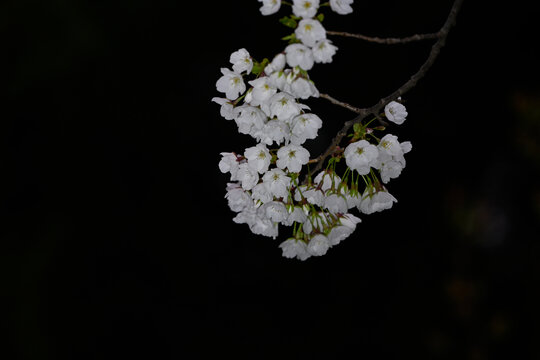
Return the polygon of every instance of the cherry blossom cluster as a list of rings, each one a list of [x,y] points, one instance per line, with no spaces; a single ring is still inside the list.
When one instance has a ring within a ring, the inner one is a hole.
[[[280,244],[284,257],[304,260],[312,256],[320,256],[353,233],[360,219],[349,211],[356,208],[360,213],[369,214],[391,208],[396,199],[387,191],[385,184],[399,176],[406,164],[404,154],[411,150],[410,142],[400,143],[395,135],[387,134],[379,139],[377,132],[384,131],[383,127],[369,127],[375,118],[365,124],[357,123],[345,149],[337,146],[325,169],[312,177],[308,170],[305,180],[301,178],[311,163],[317,162],[303,145],[308,140],[316,139],[323,122],[319,116],[310,112],[310,108],[300,101],[320,95],[308,72],[317,63],[331,63],[338,48],[326,37],[326,32],[321,23],[324,17],[318,12],[324,6],[343,16],[352,12],[352,0],[333,0],[323,4],[316,0],[294,0],[291,5],[292,13],[279,21],[295,31],[283,39],[290,43],[271,60],[256,61],[244,47],[230,54],[230,67],[223,67],[215,88],[225,96],[211,99],[221,106],[220,113],[223,118],[235,123],[240,133],[251,136],[257,143],[241,152],[222,152],[219,164],[221,172],[231,174],[225,196],[231,210],[237,214],[232,221],[247,225],[254,234],[277,238],[280,225],[292,227],[292,236]],[[403,124],[408,114],[401,102],[393,101],[386,105],[383,117],[395,124]],[[281,0],[257,0],[262,3],[261,14],[266,15],[277,13],[282,5]]]

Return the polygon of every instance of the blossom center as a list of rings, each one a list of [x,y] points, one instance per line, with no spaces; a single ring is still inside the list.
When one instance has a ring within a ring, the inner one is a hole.
[[[312,4],[311,2],[307,1],[304,3],[304,7],[307,9],[311,8]]]
[[[296,154],[296,151],[295,150],[291,150],[288,155],[290,159],[291,158],[294,158]]]
[[[356,152],[358,155],[362,155],[364,151],[364,149],[362,148],[358,148],[356,151]]]
[[[258,155],[258,158],[261,159],[265,159],[266,157],[266,155],[264,151],[260,151]]]

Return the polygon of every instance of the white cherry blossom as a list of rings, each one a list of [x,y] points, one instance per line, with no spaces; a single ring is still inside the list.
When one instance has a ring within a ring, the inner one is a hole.
[[[246,91],[246,86],[241,75],[226,68],[222,68],[221,71],[223,75],[217,80],[216,87],[219,92],[225,93],[227,99],[231,100],[235,100],[242,94]]]
[[[305,45],[296,43],[287,46],[285,50],[286,56],[287,64],[292,67],[298,66],[304,70],[309,70],[313,67],[314,63],[314,59],[313,54],[310,48]]]
[[[315,139],[317,135],[318,131],[322,126],[322,121],[317,115],[310,113],[304,113],[306,114],[301,114],[293,118],[291,124],[291,133],[292,131],[291,141],[293,144],[300,145],[304,143],[308,139]]]
[[[358,208],[362,213],[367,214],[371,214],[375,212],[379,212],[391,208],[394,202],[398,202],[397,201],[394,196],[385,190],[376,191],[371,188],[367,188],[362,196],[362,200]]]
[[[313,233],[315,231],[323,231],[327,224],[321,211],[317,213],[311,213],[306,222],[304,222],[303,227],[302,229],[304,233],[309,235]]]
[[[240,185],[236,184],[230,183],[227,188],[227,192],[225,197],[228,201],[228,204],[231,210],[235,212],[239,212],[243,210],[254,203],[250,196]]]
[[[312,81],[309,80],[302,77],[299,77],[290,83],[290,93],[297,98],[303,99],[307,99],[311,97],[319,97],[319,92]]]
[[[288,84],[288,77],[292,70],[288,69],[284,69],[286,70],[282,70],[274,72],[270,75],[268,77],[270,86],[271,86],[278,89],[282,91],[284,91]]]
[[[321,234],[317,234],[311,238],[308,244],[307,249],[308,253],[314,256],[320,256],[325,255],[328,250],[330,246],[330,243],[328,239],[325,235]]]
[[[331,171],[323,171],[319,173],[313,180],[323,192],[332,189],[336,190],[339,186],[341,184],[341,180],[339,176],[335,172]]]
[[[399,177],[404,167],[402,164],[394,160],[390,160],[383,163],[381,163],[379,169],[381,177],[382,182],[386,184],[387,183],[392,179]]]
[[[302,165],[308,164],[310,153],[304,148],[298,145],[290,144],[282,147],[278,150],[277,154],[278,160],[277,158],[276,165],[281,169],[288,169],[289,172],[300,172]]]
[[[286,221],[281,223],[285,225],[289,226],[293,224],[295,222],[299,223],[303,223],[307,220],[307,216],[302,206],[292,206],[288,209],[289,213],[289,214]]]
[[[267,184],[267,187],[270,193],[277,198],[287,198],[289,190],[291,183],[291,178],[287,176],[283,170],[274,168],[264,174],[262,178],[264,183]]]
[[[309,203],[320,207],[323,206],[325,198],[324,192],[322,190],[315,188],[311,188],[301,192],[304,197],[308,202]]]
[[[353,231],[355,230],[357,224],[361,222],[361,219],[349,213],[347,213],[340,216],[339,221],[340,224],[349,228]]]
[[[244,151],[244,156],[247,160],[249,166],[260,173],[260,174],[264,174],[268,169],[269,165],[270,165],[271,157],[270,153],[267,148],[265,144],[257,144],[256,146],[248,148]]]
[[[267,183],[261,182],[256,185],[251,191],[251,198],[257,202],[257,204],[264,203],[262,204],[269,202],[273,200],[273,195],[271,194]]]
[[[223,152],[220,154],[222,158],[218,164],[219,168],[222,173],[227,173],[228,171],[231,175],[231,180],[237,180],[236,178],[239,165],[237,158],[237,156],[233,153]]]
[[[263,3],[262,7],[260,9],[261,14],[265,16],[273,14],[279,11],[281,4],[281,0],[258,0],[258,1]]]
[[[251,190],[259,181],[259,176],[257,171],[250,167],[247,163],[239,164],[237,175],[238,179],[241,183],[244,190]]]
[[[401,124],[405,121],[408,114],[404,105],[395,101],[392,101],[386,105],[384,110],[386,118],[390,121],[399,125]]]
[[[287,120],[297,115],[301,112],[301,108],[292,95],[284,92],[278,92],[270,98],[269,103],[269,115],[271,118],[275,117],[279,120]]]
[[[330,245],[333,246],[337,245],[352,234],[354,230],[351,229],[345,226],[339,225],[334,227],[333,227],[327,235]]]
[[[367,175],[370,171],[370,167],[374,165],[377,159],[378,155],[378,150],[376,146],[371,144],[365,140],[361,140],[348,145],[344,152],[345,157],[347,166],[354,170],[358,171],[359,175]]]
[[[262,217],[258,215],[257,210],[254,206],[251,206],[238,213],[233,219],[234,222],[240,224],[247,224],[252,232],[257,235],[269,236],[275,239],[278,235],[278,224],[271,221],[270,219]]]
[[[327,195],[325,198],[323,207],[327,209],[330,213],[334,214],[341,213],[345,213],[349,210],[346,200],[344,196],[336,193],[332,193],[334,194]]]
[[[268,145],[272,145],[274,143],[279,144],[289,139],[290,133],[289,126],[285,122],[275,119],[277,120],[271,120],[266,123],[261,130],[253,134],[259,141]]]
[[[221,105],[220,111],[220,115],[227,120],[232,120],[235,118],[234,107],[232,103],[228,99],[224,98],[215,97],[211,100],[220,105]]]
[[[405,162],[404,155],[404,150],[398,140],[397,136],[391,134],[387,134],[381,139],[378,146],[379,152],[379,157],[382,161],[390,159],[394,159],[400,162]]]
[[[278,223],[283,221],[287,219],[289,214],[284,203],[280,201],[272,201],[267,203],[266,203],[259,208],[258,212],[261,217],[269,218],[272,222],[276,222]]]
[[[307,250],[307,245],[304,241],[293,238],[289,238],[283,242],[279,246],[283,252],[283,256],[287,258],[298,258],[299,260],[303,261],[311,256]]]
[[[319,7],[319,0],[294,0],[292,9],[295,16],[303,18],[311,18],[315,16]]]
[[[412,146],[410,142],[399,143],[397,136],[390,134],[386,134],[381,140],[378,146],[379,152],[378,158],[374,167],[379,169],[383,183],[388,183],[391,178],[396,178],[400,175],[403,168],[405,167],[406,163],[404,156],[405,153],[411,150]]]
[[[313,58],[316,63],[331,63],[334,55],[336,54],[338,48],[333,45],[331,41],[327,39],[323,39],[315,43],[312,49]]]
[[[349,209],[357,207],[360,203],[362,194],[358,192],[358,190],[354,187],[349,188],[344,184],[340,186],[340,193],[345,197]]]
[[[326,31],[319,21],[314,19],[304,19],[299,22],[298,26],[295,31],[296,38],[297,38],[305,45],[309,47],[313,47],[318,42],[326,38]]]
[[[253,67],[253,62],[251,57],[248,51],[244,48],[234,51],[230,56],[230,63],[234,65],[232,65],[233,71],[240,74],[244,72],[250,74]]]
[[[253,87],[250,93],[250,99],[248,100],[246,96],[246,101],[250,103],[252,106],[256,106],[268,103],[269,99],[278,91],[274,86],[272,86],[270,78],[266,76],[247,82]]]
[[[258,217],[253,217],[250,223],[248,223],[250,229],[253,233],[257,235],[261,235],[269,237],[276,239],[279,233],[278,224],[273,222],[269,219]]]
[[[341,15],[344,15],[349,14],[353,12],[351,5],[353,2],[353,0],[330,0],[330,6],[332,10]]]
[[[284,53],[279,53],[279,54],[275,56],[271,62],[265,67],[264,72],[268,75],[273,73],[279,71],[283,70],[286,64],[286,57]]]
[[[267,118],[265,113],[257,107],[252,106],[248,105],[243,105],[235,108],[235,115],[236,113],[235,121],[238,127],[238,131],[243,134],[249,134],[253,135],[256,131],[261,130],[264,126],[266,122]]]

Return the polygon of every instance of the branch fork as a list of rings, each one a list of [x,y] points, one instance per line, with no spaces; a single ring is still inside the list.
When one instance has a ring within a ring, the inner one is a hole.
[[[310,164],[316,164],[316,166],[306,174],[304,182],[321,169],[326,159],[333,154],[348,131],[355,123],[359,123],[364,120],[367,116],[372,115],[376,117],[380,122],[382,120],[379,115],[386,105],[392,101],[394,101],[415,87],[419,80],[423,78],[434,63],[445,43],[450,30],[454,26],[457,15],[464,0],[455,0],[448,16],[444,24],[438,32],[427,34],[415,35],[403,38],[386,38],[370,37],[362,35],[343,32],[327,31],[327,35],[333,35],[358,38],[367,41],[382,44],[405,44],[410,42],[437,39],[435,43],[432,47],[429,55],[418,71],[414,74],[402,85],[396,90],[387,96],[381,99],[375,104],[367,108],[359,108],[336,99],[327,94],[320,94],[320,97],[329,101],[333,104],[347,109],[357,114],[357,116],[350,120],[345,122],[343,126],[332,140],[330,144],[324,152],[316,158],[309,161]]]

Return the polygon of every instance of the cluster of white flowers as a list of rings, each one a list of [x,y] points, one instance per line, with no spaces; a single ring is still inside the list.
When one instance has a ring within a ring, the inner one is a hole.
[[[320,0],[294,0],[293,2],[292,9],[295,16],[303,18],[313,18],[316,14],[320,5]],[[351,13],[353,10],[351,6],[354,0],[330,0],[329,4],[332,10],[339,14],[344,15]],[[257,0],[264,5],[259,9],[263,15],[270,15],[278,12],[281,6],[281,0]]]
[[[336,245],[353,233],[360,219],[348,211],[355,208],[362,213],[369,214],[391,208],[396,200],[383,185],[399,175],[405,166],[404,154],[411,150],[410,142],[399,143],[397,137],[389,134],[379,139],[373,135],[373,130],[365,125],[358,128],[347,147],[336,152],[326,169],[304,182],[300,182],[300,173],[310,160],[310,153],[302,146],[307,140],[316,138],[323,121],[300,101],[320,94],[307,73],[317,63],[330,63],[337,49],[326,37],[326,32],[319,20],[319,0],[293,0],[292,9],[295,29],[288,46],[270,61],[256,62],[244,48],[230,54],[230,68],[223,68],[215,88],[226,96],[211,99],[221,106],[220,115],[227,120],[234,120],[240,133],[250,135],[258,142],[241,153],[223,152],[219,167],[221,172],[231,174],[225,197],[231,210],[237,213],[232,221],[248,225],[253,233],[274,238],[278,237],[280,225],[293,227],[293,236],[280,244],[284,257],[304,260],[312,256],[324,255],[330,247]],[[392,102],[385,107],[385,117],[393,123],[402,124],[408,114],[401,103]],[[353,0],[334,0],[329,2],[330,8],[339,14],[350,14]],[[267,15],[277,12],[282,5],[280,0],[258,0],[262,2],[261,13]],[[347,167],[342,177],[338,176],[336,164],[341,158],[345,159]]]

